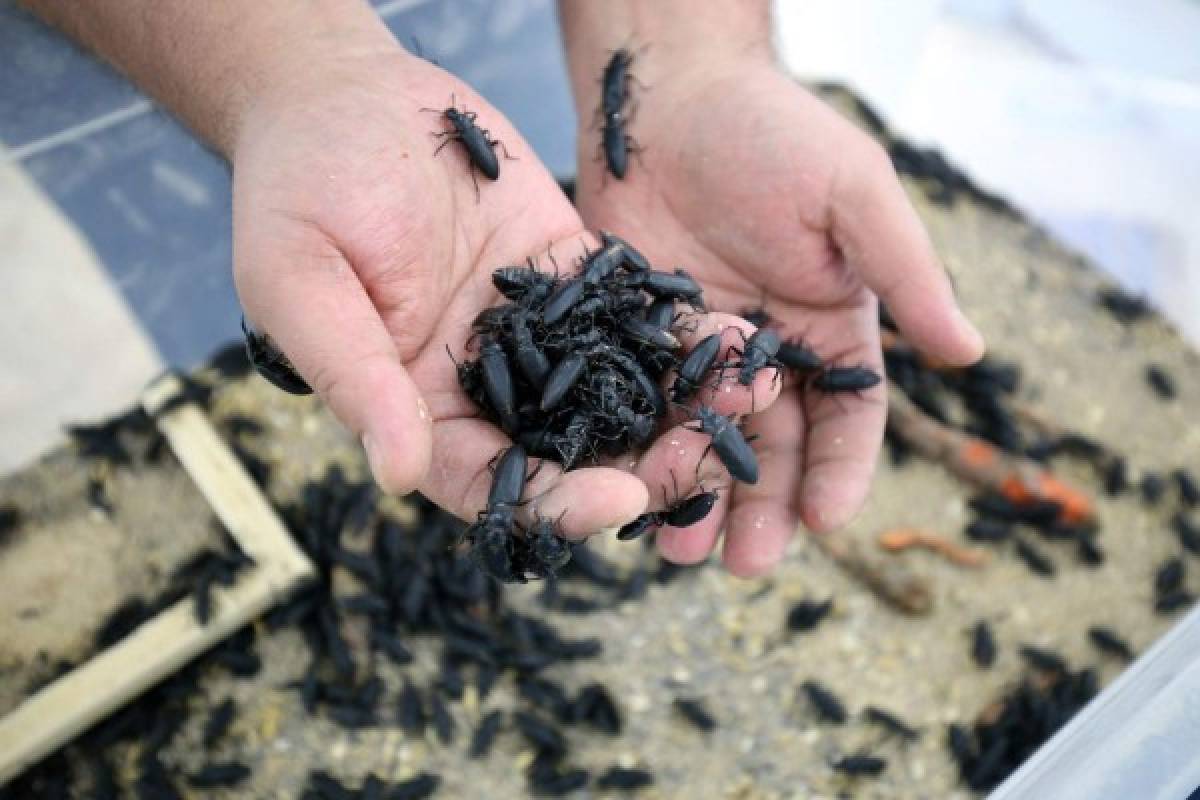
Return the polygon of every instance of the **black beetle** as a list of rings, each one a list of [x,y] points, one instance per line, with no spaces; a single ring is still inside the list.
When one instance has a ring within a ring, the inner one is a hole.
[[[677,403],[682,403],[691,398],[701,386],[704,376],[711,370],[720,351],[721,335],[716,333],[706,337],[698,343],[681,363],[677,377],[672,386],[672,399]]]
[[[878,725],[886,731],[906,741],[914,741],[920,738],[920,731],[908,724],[893,713],[874,706],[868,706],[865,710],[865,716],[868,722]]]
[[[710,512],[719,498],[718,490],[708,491],[703,491],[685,498],[664,511],[663,516],[663,523],[668,526],[679,528],[688,527],[702,521]]]
[[[492,138],[487,130],[479,127],[476,123],[477,116],[475,112],[461,111],[454,107],[454,99],[452,95],[452,105],[444,110],[423,107],[420,111],[440,114],[451,125],[451,129],[432,135],[443,140],[434,153],[435,157],[451,141],[461,141],[466,152],[471,166],[490,180],[496,181],[499,176],[499,163],[493,148],[499,146],[504,152],[506,158],[512,159],[503,143]],[[478,185],[472,170],[471,175],[477,198],[479,193]]]
[[[986,621],[980,619],[972,629],[972,639],[971,652],[974,662],[981,667],[989,667],[994,663],[996,656],[996,645],[992,629]]]
[[[885,769],[888,763],[883,758],[866,754],[856,754],[843,757],[834,761],[831,765],[834,770],[852,777],[863,776],[879,776]]]
[[[651,265],[644,255],[625,240],[610,232],[601,230],[600,236],[603,243],[607,246],[617,246],[622,254],[622,266],[630,271],[640,273],[647,273],[651,271]]]
[[[1112,629],[1102,626],[1094,626],[1088,629],[1089,639],[1100,651],[1120,658],[1127,661],[1133,660],[1135,654],[1131,646]]]
[[[1182,588],[1184,584],[1186,568],[1182,558],[1170,558],[1156,569],[1154,586],[1156,594],[1161,595],[1169,594]]]
[[[546,412],[555,407],[579,380],[583,374],[587,362],[584,354],[580,352],[575,352],[569,354],[555,366],[546,379],[540,405],[540,411]]]
[[[645,318],[646,322],[663,330],[669,330],[675,322],[675,306],[673,301],[669,299],[662,299],[653,303],[645,312]]]
[[[515,392],[512,375],[504,349],[495,340],[485,336],[480,345],[480,357],[482,385],[485,392],[500,419],[501,425],[505,431],[511,435],[516,433],[520,427],[515,408]]]
[[[495,468],[487,502],[488,509],[495,509],[502,506],[511,507],[518,505],[526,482],[527,454],[522,446],[515,444],[499,455]]]
[[[674,709],[694,727],[704,732],[710,732],[716,729],[717,722],[701,699],[693,698],[676,697],[673,703]]]
[[[881,379],[879,374],[864,366],[854,366],[852,367],[826,367],[814,377],[812,384],[817,390],[827,393],[843,393],[863,391],[872,388],[880,383]]]
[[[845,723],[848,715],[842,702],[831,690],[814,680],[806,680],[801,687],[819,717],[823,721],[839,725]]]
[[[257,333],[250,329],[243,316],[241,325],[245,340],[247,357],[258,373],[278,388],[286,392],[297,395],[308,395],[314,391],[299,374],[286,356],[277,348],[266,334]]]
[[[636,342],[647,344],[660,348],[673,349],[680,347],[679,341],[673,334],[637,317],[626,317],[621,324],[621,329],[623,333]]]
[[[588,254],[585,258],[582,265],[584,283],[590,286],[597,286],[611,277],[616,270],[625,260],[624,249],[620,241],[606,241],[599,249]]]
[[[499,268],[493,271],[493,284],[508,300],[525,304],[542,300],[548,295],[553,286],[554,277],[536,270],[531,263],[525,267],[512,266]]]
[[[522,311],[512,315],[512,331],[516,362],[518,367],[527,380],[537,389],[544,388],[551,371],[551,365],[543,350],[534,341],[527,313]]]
[[[741,385],[748,386],[752,383],[755,376],[762,369],[774,366],[778,368],[778,362],[775,357],[779,350],[781,341],[777,333],[768,328],[759,328],[745,342],[743,351],[737,353],[742,357],[739,365],[738,380]]]
[[[642,768],[626,768],[615,765],[596,778],[596,788],[603,790],[614,790],[633,791],[649,787],[654,784],[654,774]]]
[[[626,174],[628,166],[628,157],[630,152],[638,153],[641,149],[634,138],[625,132],[625,127],[627,120],[623,114],[615,113],[605,117],[602,133],[602,148],[606,164],[610,173],[619,180],[623,180]]]
[[[646,512],[618,530],[617,539],[624,541],[636,539],[650,531],[665,526],[680,528],[688,527],[702,521],[710,512],[719,498],[719,490],[705,491],[701,486],[701,491],[682,500],[678,499],[661,511]]]
[[[731,419],[721,415],[708,406],[700,406],[696,412],[695,420],[700,426],[697,430],[711,436],[710,446],[715,452],[732,477],[745,483],[752,484],[756,483],[758,478],[758,468],[757,457],[738,427]]]
[[[547,300],[542,312],[543,324],[548,325],[553,325],[558,322],[570,312],[583,298],[585,286],[582,277],[577,277],[560,284]]]
[[[823,601],[815,601],[804,598],[793,605],[789,611],[786,621],[786,626],[789,631],[796,632],[806,632],[815,629],[833,609],[834,602],[832,596]]]
[[[633,53],[623,47],[614,51],[603,72],[601,81],[602,89],[600,113],[605,117],[620,113],[630,96],[629,84],[633,77],[630,72],[634,59]]]
[[[562,537],[558,524],[551,520],[538,519],[527,534],[530,544],[530,550],[536,561],[535,572],[540,576],[551,575],[571,561],[572,551],[569,543]]]
[[[779,362],[785,367],[799,373],[806,374],[820,370],[823,365],[819,355],[800,341],[785,341],[780,344],[776,356]]]
[[[641,283],[642,288],[649,293],[658,297],[668,297],[686,302],[697,310],[705,310],[703,299],[703,291],[695,279],[682,269],[677,269],[673,274],[660,271],[651,271],[645,274]]]
[[[648,532],[661,526],[662,522],[662,512],[646,512],[620,528],[617,534],[618,540],[628,541],[640,538]]]

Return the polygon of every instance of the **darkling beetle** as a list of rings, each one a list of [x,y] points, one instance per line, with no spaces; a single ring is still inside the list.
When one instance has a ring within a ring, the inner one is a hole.
[[[601,146],[609,173],[619,180],[623,180],[627,172],[628,166],[628,157],[630,152],[637,154],[643,149],[634,138],[625,132],[625,126],[628,120],[622,113],[615,113],[606,116],[602,130],[602,139]]]
[[[491,137],[489,131],[479,127],[476,123],[477,116],[475,112],[457,110],[455,98],[452,94],[450,107],[441,110],[423,107],[420,111],[439,114],[452,128],[432,135],[443,140],[434,153],[435,157],[451,141],[461,141],[472,168],[471,175],[478,202],[479,188],[473,172],[477,170],[490,180],[496,181],[499,176],[499,163],[493,148],[499,145],[507,159],[513,160],[503,143]]]
[[[284,353],[278,349],[266,333],[258,333],[249,328],[243,316],[241,325],[245,340],[247,357],[258,373],[278,388],[291,394],[304,395],[312,394],[313,390],[298,373]]]
[[[778,376],[779,363],[776,357],[781,344],[779,335],[769,328],[759,328],[745,341],[743,350],[739,352],[736,348],[732,348],[740,357],[738,380],[741,385],[748,386],[752,384],[755,376],[762,369],[774,367]]]
[[[651,265],[644,255],[625,240],[610,232],[601,230],[600,235],[602,242],[606,247],[615,246],[619,248],[622,256],[622,266],[632,272],[646,273],[651,271]]]
[[[512,316],[512,330],[517,367],[534,388],[544,388],[551,373],[551,365],[543,350],[535,342],[529,325],[528,312],[519,311]]]
[[[851,777],[866,776],[879,776],[886,768],[887,764],[886,759],[862,753],[842,757],[832,762],[831,766],[835,770]]]
[[[813,387],[822,392],[830,394],[835,393],[846,393],[863,391],[872,388],[880,383],[881,375],[862,365],[849,367],[826,367],[814,377],[812,383]]]
[[[678,500],[678,493],[676,489],[676,500],[661,511],[646,512],[625,525],[618,531],[617,538],[623,541],[637,539],[652,530],[665,526],[679,528],[690,527],[706,518],[719,498],[719,490],[705,491],[701,485],[701,491],[682,500]],[[676,478],[672,472],[673,483]]]
[[[577,351],[569,354],[554,367],[546,379],[539,409],[543,412],[553,409],[579,380],[583,373],[587,363],[585,354]]]
[[[822,367],[822,361],[817,353],[800,341],[785,341],[780,344],[776,356],[779,362],[785,367],[799,373],[809,373],[819,371]]]
[[[504,582],[523,581],[523,576],[514,569],[514,544],[512,534],[514,514],[526,481],[527,454],[519,443],[502,452],[496,465],[486,507],[473,525],[466,529],[463,536],[471,541],[471,556],[486,573]]]
[[[675,308],[674,301],[669,299],[656,300],[645,312],[645,320],[650,324],[665,330],[669,330],[675,322]]]
[[[711,443],[700,458],[701,463],[709,448],[715,451],[717,455],[732,477],[747,484],[755,484],[758,478],[758,465],[756,455],[736,424],[730,419],[718,413],[710,407],[701,405],[697,410],[694,420],[699,423],[699,428],[690,428],[711,436]]]
[[[572,550],[569,543],[561,536],[559,523],[552,520],[538,519],[527,533],[530,551],[534,562],[530,566],[534,572],[540,576],[552,574],[564,566],[571,560]]]
[[[672,398],[675,403],[682,403],[690,399],[701,386],[705,375],[710,372],[719,353],[721,345],[721,334],[715,333],[706,337],[697,344],[683,361],[679,368],[678,375],[671,388]]]
[[[480,354],[481,374],[483,389],[500,418],[501,427],[512,436],[520,428],[515,407],[515,390],[507,356],[502,346],[490,337],[484,337],[480,345]]]
[[[702,311],[706,309],[703,299],[703,290],[695,279],[684,270],[677,268],[674,273],[670,273],[659,271],[651,271],[644,274],[639,284],[642,289],[656,297],[677,299],[686,302],[695,309]]]
[[[605,117],[620,113],[630,96],[629,83],[634,79],[630,70],[634,60],[634,54],[623,47],[614,51],[604,70],[602,77],[602,89],[600,113]]]

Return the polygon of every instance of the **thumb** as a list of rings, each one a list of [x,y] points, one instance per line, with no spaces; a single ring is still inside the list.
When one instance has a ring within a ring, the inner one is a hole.
[[[394,342],[358,276],[336,244],[314,226],[286,221],[273,232],[259,220],[250,231],[235,229],[234,255],[237,290],[248,316],[257,330],[267,333],[335,414],[363,443],[375,479],[384,491],[399,494],[413,490],[424,478],[429,468],[432,440],[431,420],[428,407],[400,358]]]

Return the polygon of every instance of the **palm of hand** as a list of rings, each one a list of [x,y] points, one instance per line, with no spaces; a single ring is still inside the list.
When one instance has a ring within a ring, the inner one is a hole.
[[[783,338],[801,338],[830,364],[864,364],[881,371],[875,297],[846,263],[830,222],[837,210],[837,144],[848,135],[849,123],[772,68],[749,68],[722,78],[697,80],[695,89],[657,84],[647,89],[628,129],[644,150],[623,183],[601,174],[602,165],[581,156],[580,210],[589,225],[612,230],[642,246],[653,262],[688,269],[705,287],[710,306],[733,313],[764,305]],[[726,560],[735,571],[754,572],[775,558],[799,516],[817,530],[842,524],[865,497],[883,429],[883,388],[844,398],[824,396],[790,380],[777,403],[748,421],[748,430],[762,435],[755,446],[765,467],[758,486],[737,486],[727,525]],[[707,553],[712,537],[689,534],[687,539],[664,542],[672,554],[689,560]],[[747,526],[756,528],[757,545],[736,533]]]
[[[432,66],[420,71],[390,55],[349,65],[344,75],[325,75],[331,90],[305,90],[240,147],[235,164],[235,260],[239,293],[250,319],[272,335],[342,421],[378,444],[369,447],[378,476],[387,487],[389,473],[397,486],[416,486],[441,506],[468,517],[481,507],[491,478],[485,465],[509,441],[481,418],[461,389],[448,350],[461,360],[474,316],[501,300],[491,281],[492,270],[554,247],[565,264],[584,245],[580,218],[525,143],[503,117],[462,84]],[[595,482],[597,505],[606,488],[611,504],[595,511],[576,503],[570,522],[589,531],[639,514],[647,498],[637,479],[611,469],[580,470],[557,482],[558,497],[544,497],[530,509],[556,517],[576,486]],[[439,114],[421,112],[422,107],[445,108],[453,95],[460,110],[467,107],[516,160],[509,162],[499,147],[501,179],[492,183],[476,172],[477,197],[462,144],[452,140],[434,157],[448,123]],[[531,494],[556,485],[556,470],[542,470]],[[406,465],[420,463],[420,449],[433,457],[428,473]]]

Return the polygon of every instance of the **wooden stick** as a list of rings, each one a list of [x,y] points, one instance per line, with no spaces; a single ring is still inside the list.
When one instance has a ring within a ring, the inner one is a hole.
[[[183,465],[240,547],[255,560],[255,566],[242,572],[234,586],[226,589],[213,588],[214,612],[208,624],[201,626],[195,621],[191,599],[182,600],[146,622],[116,644],[34,694],[0,721],[0,786],[63,745],[240,628],[316,574],[310,561],[292,540],[278,516],[241,465],[214,431],[206,416],[193,406],[186,405],[163,412],[157,423]],[[153,415],[181,392],[182,383],[170,373],[152,384],[143,395],[143,407]]]
[[[871,590],[875,595],[897,610],[910,615],[927,615],[932,610],[933,602],[932,595],[926,582],[895,564],[884,563],[863,553],[856,543],[837,533],[829,533],[811,537],[834,562],[849,575]]]
[[[1089,520],[1093,517],[1093,504],[1086,494],[1058,479],[1033,460],[1003,452],[984,440],[945,426],[920,410],[900,390],[893,387],[889,394],[888,428],[917,452],[933,460],[939,461],[960,477],[982,487],[999,493],[1015,503],[1028,504],[1040,501],[1049,501],[1059,504],[1061,518],[1067,523],[1077,523]]]

